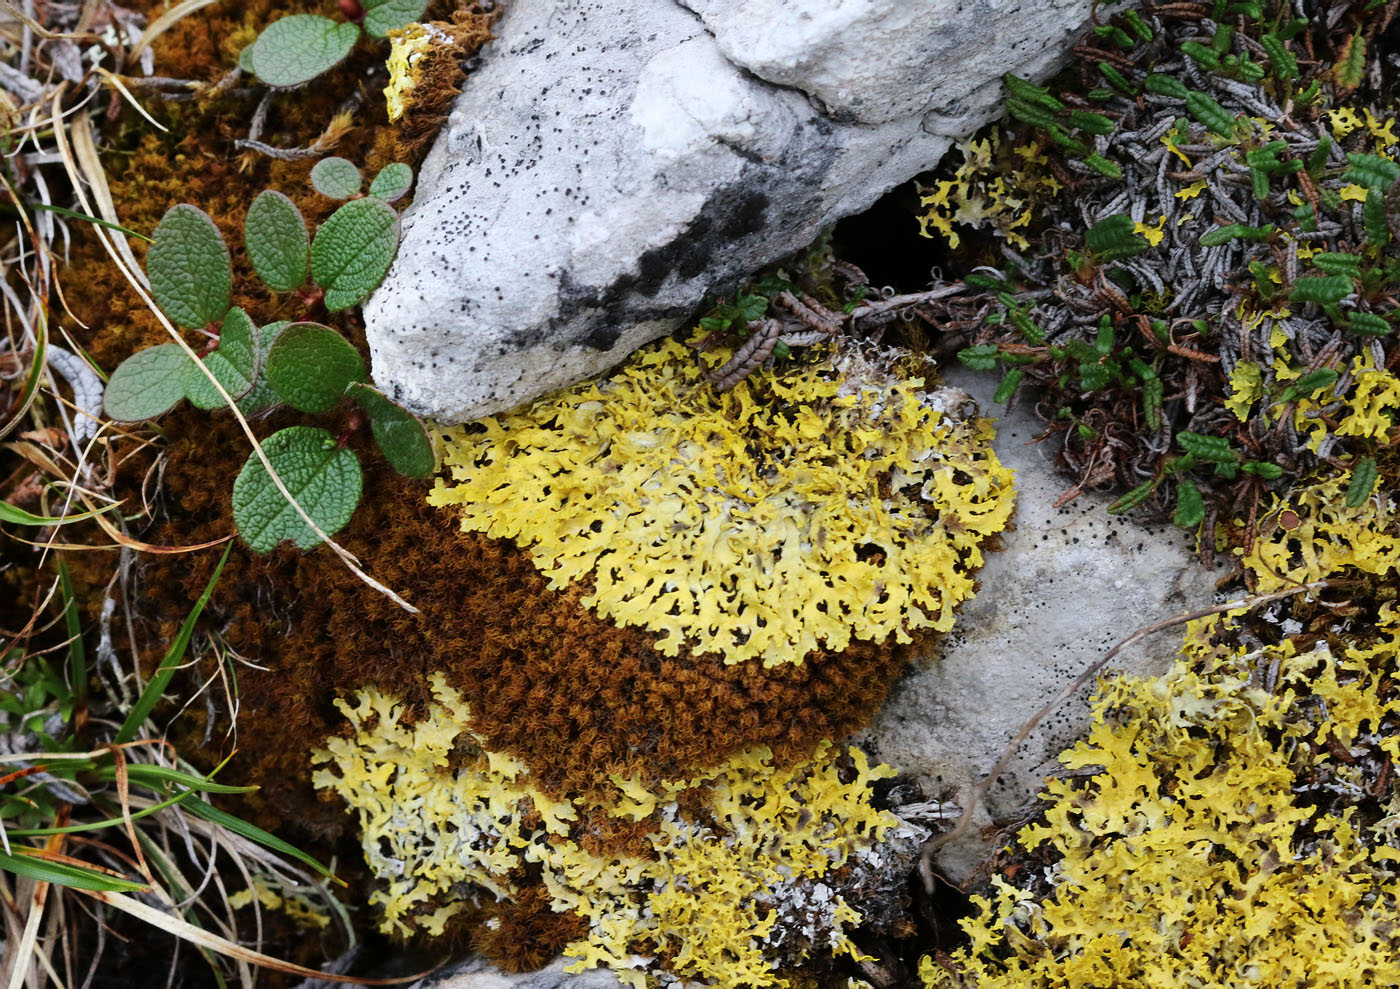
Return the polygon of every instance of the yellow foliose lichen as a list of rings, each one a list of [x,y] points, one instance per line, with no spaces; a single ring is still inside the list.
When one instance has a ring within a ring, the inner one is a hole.
[[[434,45],[444,40],[430,26],[418,23],[413,23],[389,32],[390,52],[386,62],[389,80],[383,91],[386,102],[388,117],[391,122],[399,120],[406,111],[406,102],[409,95],[417,85],[420,74],[419,67],[425,55],[432,50]]]
[[[1225,626],[1193,626],[1177,664],[1160,678],[1119,677],[1100,686],[1089,736],[1059,757],[1071,776],[1049,780],[1041,798],[1048,804],[1037,821],[1019,830],[1009,851],[1025,867],[993,880],[988,895],[974,897],[975,915],[963,923],[970,944],[942,961],[925,957],[919,970],[926,988],[1029,989],[1088,986],[1176,987],[1301,986],[1326,989],[1400,984],[1400,795],[1389,768],[1400,755],[1400,610],[1384,599],[1371,612],[1300,649],[1288,635],[1271,645],[1247,647]],[[1400,544],[1389,498],[1345,508],[1345,476],[1308,487],[1285,502],[1279,534],[1261,541],[1243,563],[1266,589],[1359,571],[1393,582],[1400,574]],[[1268,617],[1285,633],[1298,633],[1302,624]]]
[[[725,987],[786,985],[777,971],[815,955],[857,954],[846,931],[862,922],[861,912],[845,891],[860,888],[863,874],[901,885],[924,832],[871,805],[872,783],[893,773],[852,747],[844,761],[828,742],[797,766],[775,766],[767,749],[755,748],[702,775],[641,794],[632,783],[614,813],[627,816],[641,803],[655,824],[645,840],[650,854],[599,854],[584,847],[579,830],[585,807],[543,795],[514,760],[486,750],[466,725],[467,707],[439,675],[431,683],[436,701],[414,725],[405,724],[402,705],[371,688],[339,706],[351,721],[352,736],[332,739],[313,758],[328,766],[315,774],[315,783],[338,793],[359,817],[366,861],[384,886],[371,900],[383,909],[383,930],[403,936],[416,928],[439,935],[445,922],[485,891],[503,900],[518,895],[520,882],[542,882],[555,912],[571,911],[587,924],[588,936],[565,947],[570,972],[605,964],[638,989],[661,964],[674,976]],[[891,851],[891,842],[903,843],[903,865]]]
[[[1037,204],[1060,191],[1063,185],[1049,172],[1047,156],[1031,145],[1012,148],[1012,154],[1018,159],[1001,168],[996,160],[1001,138],[995,130],[981,140],[957,141],[954,146],[964,157],[952,179],[937,180],[930,186],[920,186],[920,205],[926,209],[919,219],[921,233],[927,237],[942,236],[954,250],[960,245],[961,237],[954,225],[973,227],[995,226],[1009,243],[1021,249],[1030,247],[1023,231],[1034,217]]]
[[[1270,523],[1259,535],[1248,553],[1242,553],[1242,562],[1255,579],[1257,591],[1264,593],[1315,581],[1352,567],[1376,576],[1400,570],[1400,539],[1395,530],[1395,506],[1388,496],[1367,500],[1355,508],[1346,504],[1351,475],[1345,472],[1279,498],[1267,518]]]
[[[1343,436],[1353,436],[1385,441],[1400,423],[1400,377],[1385,369],[1376,367],[1368,348],[1353,359],[1351,370],[1355,381],[1354,388],[1347,399],[1336,428],[1336,433]]]
[[[922,379],[887,370],[893,358],[847,349],[833,358],[754,377],[725,393],[714,390],[687,346],[669,340],[640,352],[611,377],[566,389],[523,410],[444,432],[446,478],[439,478],[428,500],[459,511],[464,528],[518,541],[556,588],[581,579],[593,584],[585,604],[616,623],[659,632],[658,649],[675,656],[683,644],[733,663],[760,658],[766,666],[799,661],[813,648],[845,649],[853,637],[877,642],[920,629],[949,630],[956,605],[971,595],[983,543],[1006,526],[1012,510],[1012,476],[991,450],[992,427],[986,420],[958,420],[944,413],[924,389]]]

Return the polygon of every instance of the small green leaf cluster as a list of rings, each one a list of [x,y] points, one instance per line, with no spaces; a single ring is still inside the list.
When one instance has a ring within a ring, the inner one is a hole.
[[[744,340],[749,336],[748,324],[763,319],[768,312],[772,297],[784,291],[794,291],[794,285],[781,277],[773,276],[760,281],[747,291],[742,291],[731,301],[723,299],[717,300],[707,314],[698,321],[699,326],[710,333],[721,335],[731,333]],[[773,356],[780,358],[788,357],[791,352],[789,347],[780,340],[774,345]]]
[[[434,451],[420,420],[368,384],[367,368],[358,351],[335,330],[319,323],[279,321],[258,327],[243,309],[231,306],[232,268],[229,250],[213,221],[195,206],[184,203],[171,208],[158,225],[145,263],[154,299],[173,324],[189,329],[218,329],[218,346],[195,363],[177,343],[163,344],[138,352],[113,371],[103,400],[108,416],[123,422],[158,417],[187,397],[198,409],[218,409],[232,400],[244,416],[255,416],[283,404],[314,416],[331,412],[348,400],[368,423],[376,443],[395,470],[410,476],[425,476],[434,469]],[[267,189],[256,198],[244,218],[244,245],[253,268],[269,289],[296,293],[333,311],[360,304],[381,282],[398,247],[398,216],[387,201],[404,195],[413,178],[406,165],[389,165],[372,181],[369,196],[360,196],[361,176],[345,159],[326,159],[313,170],[313,184],[326,196],[349,199],[311,237],[299,209],[284,194]],[[348,521],[359,500],[362,481],[358,457],[344,446],[350,432],[339,438],[320,428],[296,426],[277,432],[262,443],[263,453],[289,493],[324,533],[335,533]],[[254,549],[262,552],[287,539],[305,550],[322,541],[270,476],[255,452],[234,481],[233,514],[241,536]]]
[[[1172,516],[1174,524],[1193,530],[1205,520],[1205,502],[1199,487],[1188,475],[1194,469],[1210,466],[1217,477],[1233,482],[1241,473],[1266,481],[1279,480],[1284,472],[1282,467],[1273,463],[1248,459],[1225,438],[1183,430],[1176,433],[1176,443],[1184,451],[1181,455],[1166,457],[1158,474],[1129,491],[1110,505],[1108,511],[1114,514],[1126,512],[1146,501],[1169,478],[1175,478],[1175,509]]]
[[[340,8],[351,20],[347,22],[311,14],[293,14],[272,23],[240,54],[239,66],[270,87],[281,89],[301,86],[335,67],[347,57],[363,33],[377,39],[418,20],[427,6],[427,0],[341,0]]]
[[[1346,371],[1366,351],[1369,366],[1394,370],[1400,280],[1400,164],[1392,125],[1395,82],[1357,67],[1384,63],[1368,35],[1363,9],[1323,25],[1314,3],[1216,2],[1191,11],[1173,6],[1115,14],[1080,40],[1078,72],[1056,77],[1054,88],[1008,79],[1001,143],[1063,159],[1055,171],[1069,188],[1042,205],[1043,238],[1005,250],[1004,272],[991,279],[983,266],[964,280],[990,315],[957,357],[967,366],[1003,374],[994,398],[1007,402],[1026,383],[1039,387],[1049,435],[1064,437],[1065,462],[1084,486],[1116,488],[1118,512],[1146,502],[1191,527],[1205,518],[1253,517],[1266,493],[1324,464],[1393,457],[1397,433],[1367,439],[1335,422],[1337,411],[1364,377]],[[1114,127],[1090,135],[1126,176],[1118,182],[1077,167],[1074,150],[1048,136],[1050,126],[1070,131],[1070,109],[1092,100]],[[1232,453],[1215,460],[1175,439],[1216,434]],[[1070,229],[1090,216],[1082,247],[1049,231]],[[1380,94],[1349,102],[1343,97],[1358,84]]]
[[[1135,224],[1128,214],[1115,214],[1104,218],[1086,231],[1085,245],[1092,257],[1093,262],[1104,264],[1138,255],[1148,250],[1150,246],[1147,240],[1134,232]]]
[[[1041,131],[1066,154],[1079,159],[1086,165],[1107,178],[1120,178],[1123,172],[1117,164],[1105,158],[1094,149],[1093,137],[1111,134],[1116,126],[1113,119],[1086,109],[1069,107],[1065,102],[1052,94],[1047,87],[1036,85],[1009,73],[1002,77],[1007,91],[1006,110],[1010,116]]]

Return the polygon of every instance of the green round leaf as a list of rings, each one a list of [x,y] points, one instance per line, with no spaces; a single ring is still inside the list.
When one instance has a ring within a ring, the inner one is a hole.
[[[204,363],[232,398],[236,400],[252,390],[257,371],[257,358],[254,340],[255,326],[242,308],[229,309],[224,319],[220,337],[219,349],[204,358]],[[225,402],[208,378],[196,368],[191,368],[187,382],[187,393],[192,403],[200,409],[212,409],[224,407]]]
[[[320,193],[328,198],[340,200],[349,199],[360,191],[362,177],[357,167],[346,159],[338,157],[330,157],[321,160],[313,168],[310,175],[312,186]]]
[[[395,162],[386,166],[375,176],[370,186],[369,195],[391,203],[402,197],[412,185],[413,175],[411,167],[403,163]]]
[[[269,351],[283,330],[292,324],[288,321],[277,321],[259,329],[255,337],[258,374],[253,388],[238,401],[238,407],[244,415],[250,417],[266,411],[282,403],[282,399],[267,381],[265,370]]]
[[[398,247],[398,215],[389,205],[375,198],[363,198],[343,204],[318,230],[312,244],[312,279],[325,290],[325,305],[331,312],[362,303],[383,279]]]
[[[328,327],[312,323],[295,323],[284,329],[269,350],[265,370],[266,379],[283,401],[297,409],[314,414],[324,413],[335,407],[352,383],[366,380],[367,374],[364,362],[355,348],[336,332]]]
[[[289,492],[322,530],[331,536],[347,523],[359,501],[363,478],[355,453],[339,446],[329,431],[297,425],[280,431],[263,441],[263,450]],[[265,552],[284,540],[291,540],[301,549],[311,548],[321,541],[277,488],[255,454],[249,458],[233,484],[233,518],[242,537],[254,551]]]
[[[431,440],[425,427],[417,417],[373,387],[356,382],[349,387],[348,394],[370,418],[372,433],[380,449],[397,472],[410,477],[425,477],[432,473],[437,465]]]
[[[230,255],[218,228],[206,214],[191,204],[179,204],[168,210],[156,228],[146,261],[146,267],[154,299],[172,321],[183,327],[199,328],[220,320],[229,309],[232,277]]]
[[[193,370],[189,357],[177,344],[169,343],[141,350],[126,360],[114,370],[106,387],[103,400],[106,414],[114,420],[132,422],[152,418],[166,412],[186,396],[187,373]]]
[[[252,59],[253,44],[248,44],[240,52],[237,64],[240,69],[250,74],[254,74]]]
[[[287,88],[299,86],[334,67],[348,55],[359,36],[359,29],[355,24],[338,22],[318,15],[298,14],[285,17],[268,26],[253,43],[247,60],[255,75],[264,83],[275,88]]]
[[[363,0],[362,5],[365,11],[363,26],[367,33],[373,37],[382,38],[392,31],[419,20],[427,6],[427,0]]]
[[[309,265],[309,233],[301,213],[288,197],[274,190],[265,190],[255,198],[246,215],[244,225],[244,239],[249,258],[255,270],[268,287],[277,292],[291,291],[306,282]]]

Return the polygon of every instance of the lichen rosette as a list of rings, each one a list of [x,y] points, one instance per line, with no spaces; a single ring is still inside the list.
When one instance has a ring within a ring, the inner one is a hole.
[[[948,415],[895,355],[847,348],[833,357],[752,379],[725,393],[713,389],[689,347],[669,340],[639,353],[611,377],[569,388],[527,408],[444,433],[446,474],[430,494],[430,503],[458,511],[463,528],[517,541],[556,587],[583,580],[592,586],[584,603],[616,623],[659,632],[658,649],[672,656],[685,645],[735,663],[759,659],[766,667],[800,661],[818,646],[840,651],[853,639],[907,641],[914,630],[952,628],[955,606],[972,594],[984,543],[1007,525],[1012,509],[1012,474],[992,453],[990,423]]]

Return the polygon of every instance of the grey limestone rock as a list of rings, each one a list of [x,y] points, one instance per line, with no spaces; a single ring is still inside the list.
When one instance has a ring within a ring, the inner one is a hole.
[[[624,984],[609,970],[597,967],[575,975],[564,972],[565,960],[557,959],[544,968],[534,972],[515,974],[503,972],[483,959],[474,958],[465,962],[450,966],[413,984],[409,989],[622,989]]]
[[[375,381],[415,411],[443,421],[461,421],[506,408],[605,370],[638,346],[676,328],[713,291],[811,242],[826,224],[865,208],[889,188],[934,165],[955,138],[970,133],[994,114],[1003,71],[1043,77],[1089,11],[1089,0],[685,0],[512,0],[421,171],[415,203],[405,216],[403,245],[386,281],[364,308]]]
[[[929,664],[900,680],[867,736],[873,755],[919,780],[927,796],[964,805],[969,789],[990,770],[1019,729],[1047,700],[1121,640],[1145,625],[1211,604],[1217,575],[1198,564],[1188,535],[1169,525],[1150,526],[1105,513],[1106,497],[1087,493],[1057,509],[1054,504],[1070,483],[1049,463],[1050,451],[1030,442],[1043,426],[1028,408],[1017,408],[999,422],[994,446],[1001,461],[1016,470],[1017,507],[1013,530],[1005,533],[1003,550],[987,554],[976,595],[961,607],[956,625]],[[971,831],[941,850],[938,865],[957,882],[983,862],[991,844],[977,832],[994,819],[1006,819],[1031,801],[1046,776],[1056,768],[1055,756],[1083,736],[1090,722],[1087,689],[1062,704],[1028,737],[975,814]],[[1121,653],[1105,673],[1162,674],[1173,660],[1183,629],[1177,628],[1153,635]],[[996,377],[957,370],[948,373],[949,382],[971,392],[987,414],[997,414],[989,399]]]

